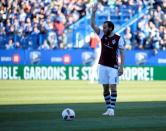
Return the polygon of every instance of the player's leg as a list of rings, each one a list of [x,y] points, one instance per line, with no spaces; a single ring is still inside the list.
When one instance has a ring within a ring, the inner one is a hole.
[[[115,109],[116,100],[117,96],[117,90],[116,86],[117,88],[116,84],[112,84],[110,85],[111,91],[111,108],[114,109]]]
[[[106,105],[107,109],[111,108],[111,98],[109,88],[109,84],[104,84],[103,87],[103,94]]]
[[[117,94],[117,90],[116,86],[117,88],[116,84],[107,85],[109,84],[105,85],[103,85],[103,90],[104,88],[103,93],[107,109],[108,110],[104,113],[103,114],[103,115],[114,116],[114,111],[116,103]],[[111,89],[111,93],[110,95],[110,91]]]
[[[109,79],[108,74],[107,67],[100,65],[99,66],[99,71],[98,69],[99,73],[98,71],[99,75],[99,83],[103,85],[103,94],[107,109],[107,110],[104,114],[103,112],[103,115],[108,115],[108,110],[110,107],[111,109],[111,104],[110,106],[111,102],[111,98],[109,88]]]
[[[116,103],[117,95],[117,85],[119,82],[118,74],[118,70],[113,68],[110,68],[109,75],[109,83],[110,83],[109,87],[111,91],[111,105],[110,103],[111,108],[110,111],[109,116],[114,116],[114,111]]]
[[[109,84],[103,84],[103,94],[106,106],[107,110],[104,114],[103,112],[103,115],[109,115],[109,111],[111,108],[111,97],[109,88]]]
[[[111,89],[111,96],[108,88],[104,88],[106,89],[106,92],[103,93],[106,94],[104,93],[109,92],[109,97],[108,96],[107,94],[107,97],[105,96],[104,95],[107,107],[107,111],[104,113],[103,114],[103,115],[114,116],[114,111],[116,102],[117,94],[116,84],[112,84],[107,86]],[[108,97],[109,99],[109,100],[108,102]]]
[[[114,112],[116,104],[117,94],[117,85],[116,84],[112,84],[110,85],[111,93],[111,102],[110,106],[111,106],[110,114],[108,115],[113,116],[114,116]]]

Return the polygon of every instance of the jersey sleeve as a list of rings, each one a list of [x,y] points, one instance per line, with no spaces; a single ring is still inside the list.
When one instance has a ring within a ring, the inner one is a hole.
[[[100,28],[99,33],[98,35],[100,39],[102,38],[104,34],[102,30]]]
[[[121,36],[119,40],[119,45],[118,45],[120,49],[124,49],[124,40]]]

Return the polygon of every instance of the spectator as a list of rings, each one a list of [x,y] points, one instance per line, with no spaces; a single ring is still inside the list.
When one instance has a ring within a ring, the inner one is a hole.
[[[135,46],[139,49],[143,49],[144,47],[145,42],[146,38],[145,40],[145,34],[143,30],[145,29],[143,29],[144,27],[142,22],[139,22],[138,24],[136,36],[137,45]]]
[[[72,24],[78,20],[86,14],[86,4],[85,4],[87,0],[84,1],[80,0],[74,0],[72,1],[68,0],[62,1],[64,0],[54,0],[56,1],[47,0],[41,1],[43,0],[12,0],[4,1],[6,0],[1,0],[0,13],[0,26],[5,27],[5,30],[6,34],[11,36],[21,34],[19,38],[24,40],[22,41],[26,41],[26,37],[29,37],[29,35],[36,34],[42,34],[40,27],[44,28],[45,32],[56,31],[57,29],[58,33],[58,41],[61,43],[62,36],[64,36],[64,28]],[[57,28],[54,28],[53,23],[56,18],[60,20],[58,25],[54,26]],[[38,44],[43,43],[44,40],[42,39],[43,35],[40,35],[40,40]],[[33,45],[33,41],[29,42],[27,42],[31,45]],[[43,25],[41,22],[39,21],[43,21]]]
[[[51,31],[47,33],[49,34],[48,35],[47,39],[46,39],[49,45],[50,49],[56,49],[60,46],[58,46],[57,36],[55,32]]]
[[[16,41],[14,45],[15,49],[21,49],[22,47],[19,41]]]
[[[14,49],[14,43],[12,39],[8,39],[10,40],[8,42],[5,46],[7,50]]]
[[[47,40],[44,40],[43,44],[39,46],[39,48],[37,49],[42,50],[49,50],[50,48],[49,44],[48,44]]]
[[[132,37],[131,28],[129,27],[127,27],[124,35],[125,44],[125,48],[129,50],[133,49],[132,48]]]
[[[94,49],[98,48],[100,41],[100,40],[96,34],[92,32],[90,36],[90,43],[89,41],[90,45],[90,48]]]
[[[64,30],[84,16],[86,15],[87,7],[90,8],[92,1],[88,5],[89,0],[1,0],[0,5],[0,33],[2,39],[4,37],[3,42],[1,38],[1,45],[0,48],[4,47],[5,44],[12,39],[13,43],[19,42],[21,46],[13,46],[16,48],[36,49],[43,44],[45,40],[53,44],[50,48],[65,48],[65,44],[63,39],[67,39],[65,35]],[[125,35],[126,39],[126,48],[129,49],[133,48],[146,49],[165,49],[165,35],[164,30],[166,30],[166,15],[164,12],[166,5],[166,1],[156,0],[154,4],[151,14],[143,17],[143,18],[138,24],[138,31],[134,34],[132,29],[126,29]],[[106,6],[114,9],[115,14],[111,14],[119,16],[118,24],[124,24],[119,21],[124,18],[122,16],[122,12],[126,12],[130,16],[124,19],[128,19],[130,18],[144,7],[144,0],[116,0],[115,2],[111,2],[108,0],[95,0],[100,2],[100,11],[105,13],[104,7]],[[55,39],[48,35],[50,32],[54,32]],[[136,37],[136,43],[130,40]],[[35,42],[31,38],[35,36]],[[112,3],[112,5],[109,4]]]
[[[160,43],[161,47],[162,50],[166,50],[166,30],[165,28],[163,35],[163,39],[160,39]]]

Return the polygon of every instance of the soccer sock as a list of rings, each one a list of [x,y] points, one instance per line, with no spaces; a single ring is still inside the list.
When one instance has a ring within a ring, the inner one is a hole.
[[[105,94],[104,93],[104,97],[107,109],[110,109],[111,107],[111,99],[110,92]]]
[[[115,107],[117,95],[117,91],[111,91],[111,99],[110,97],[111,101],[111,105],[110,103],[112,109],[116,108]]]

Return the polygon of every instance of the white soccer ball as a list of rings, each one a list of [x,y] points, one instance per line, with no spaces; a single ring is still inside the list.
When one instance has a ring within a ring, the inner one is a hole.
[[[63,110],[62,113],[62,118],[65,120],[70,121],[74,119],[75,117],[75,113],[73,109],[67,108]]]

